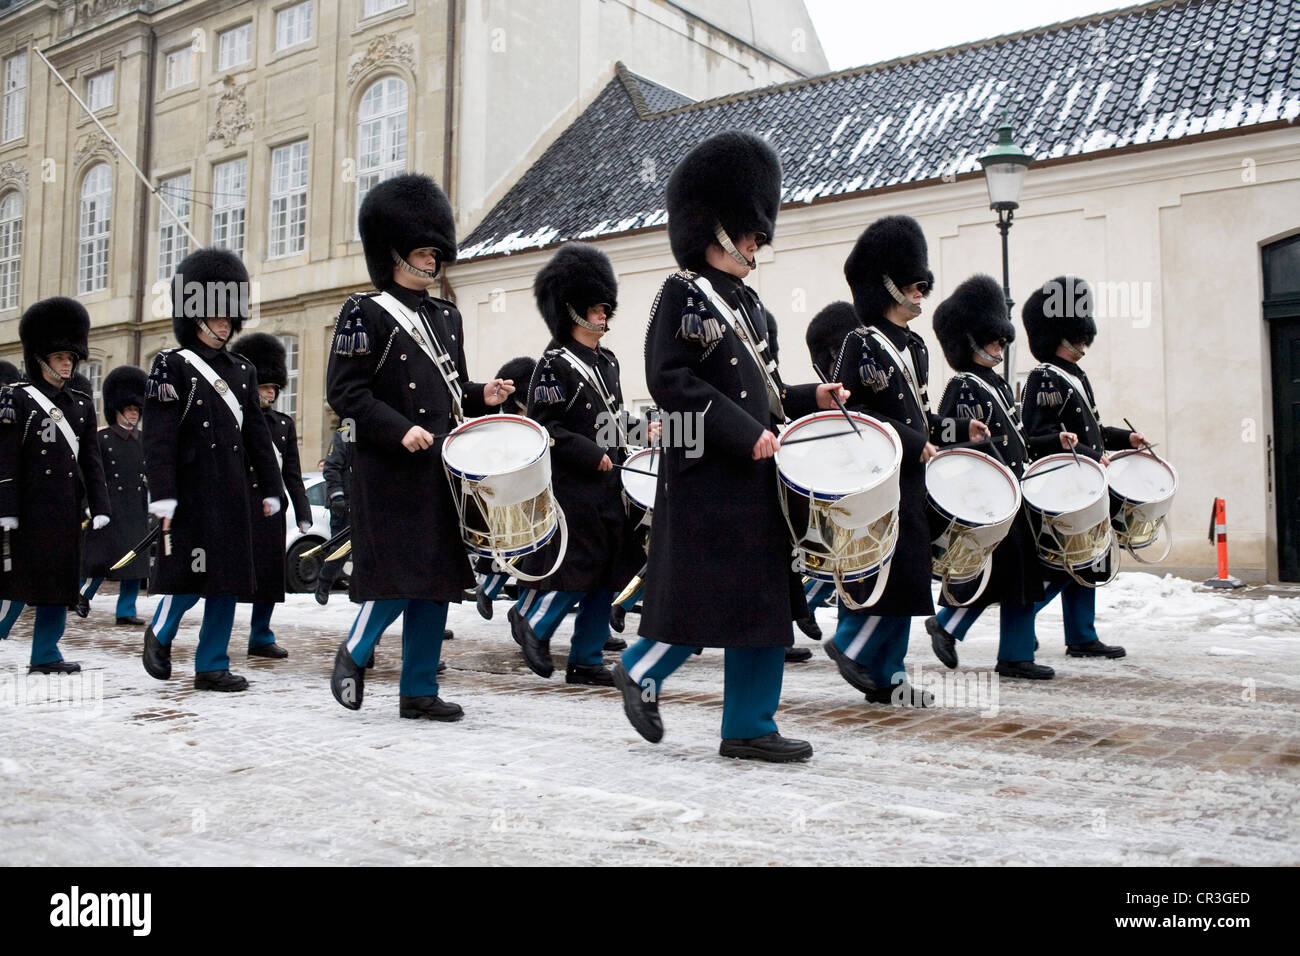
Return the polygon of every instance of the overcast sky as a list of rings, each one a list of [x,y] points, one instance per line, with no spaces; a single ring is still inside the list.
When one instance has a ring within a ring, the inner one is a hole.
[[[872,0],[804,0],[833,72],[849,68],[1038,27],[1100,12],[1136,5],[1132,2],[1109,2],[1105,0],[1016,0],[988,3],[953,0],[906,0],[888,3]]]

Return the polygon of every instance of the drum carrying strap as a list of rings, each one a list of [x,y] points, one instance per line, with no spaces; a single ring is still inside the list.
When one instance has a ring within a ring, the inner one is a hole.
[[[229,386],[216,372],[210,365],[190,349],[180,349],[177,354],[197,370],[224,402],[235,418],[237,424],[237,428],[242,429],[243,419],[243,409],[239,401],[235,396]]]
[[[778,421],[784,422],[788,420],[783,408],[779,390],[773,376],[776,365],[774,360],[769,363],[763,357],[768,350],[766,341],[760,338],[744,313],[732,309],[714,290],[708,280],[696,274],[692,281],[716,309],[720,322],[725,326],[730,320],[747,353],[757,366],[763,377],[768,396],[770,411]]]
[[[962,376],[966,381],[977,384],[991,396],[1011,425],[1022,447],[1022,453],[1027,454],[1028,449],[1023,434],[1022,423],[1013,403],[1009,405],[1001,390],[986,382],[978,376],[968,372],[962,372]]]
[[[451,398],[453,415],[457,422],[464,419],[462,408],[463,390],[459,381],[459,372],[439,340],[431,322],[427,324],[389,292],[382,292],[373,297],[375,302],[383,307],[406,333],[416,342],[437,368],[445,383]],[[421,330],[421,325],[426,328],[429,341]]]
[[[28,385],[23,388],[41,408],[50,420],[54,422],[58,430],[69,446],[72,452],[74,460],[79,457],[79,441],[65,414],[59,409],[33,385]]]
[[[923,415],[928,418],[930,410],[924,389],[918,384],[919,380],[912,362],[910,349],[905,348],[901,354],[881,331],[873,327],[868,327],[867,332],[885,351],[889,355],[904,377],[917,404]]]
[[[1090,393],[1079,378],[1064,368],[1050,363],[1043,363],[1036,367],[1039,372],[1050,372],[1062,376],[1079,397],[1086,400],[1085,404],[1089,404],[1089,410],[1097,427],[1101,427],[1100,417]]]
[[[627,450],[627,443],[622,418],[619,413],[617,401],[606,385],[598,370],[591,367],[566,346],[561,346],[560,351],[566,360],[581,377],[595,389],[611,419],[617,425],[620,447]]]

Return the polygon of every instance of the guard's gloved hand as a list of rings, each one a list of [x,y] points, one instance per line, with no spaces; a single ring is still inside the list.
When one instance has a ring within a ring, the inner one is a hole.
[[[16,530],[19,525],[19,519],[15,516],[8,517],[0,517],[0,530],[9,531]]]
[[[300,532],[304,533],[304,534],[310,531],[312,526],[312,522],[308,521],[300,521],[298,525]]]
[[[279,497],[269,497],[263,499],[263,510],[264,516],[269,517],[273,516],[279,513],[281,509],[281,503]]]
[[[110,516],[102,514],[94,516],[92,520],[92,529],[97,531],[107,526],[110,522]]]
[[[152,514],[163,519],[173,519],[178,503],[177,499],[160,499],[150,501],[148,510]]]

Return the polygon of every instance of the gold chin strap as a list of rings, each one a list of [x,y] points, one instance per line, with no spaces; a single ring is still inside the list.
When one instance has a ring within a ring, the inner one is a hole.
[[[1076,362],[1085,355],[1085,351],[1078,348],[1075,344],[1068,341],[1062,338],[1061,343],[1069,353],[1073,357],[1069,360]]]
[[[738,250],[719,221],[714,228],[714,234],[723,250],[738,263],[752,269],[757,267],[756,260],[746,259]]]
[[[907,299],[888,275],[884,275],[883,280],[885,287],[895,301],[909,311],[912,316],[917,316],[921,314],[922,310],[920,306],[911,302]]]
[[[202,318],[196,319],[196,323],[202,332],[219,342],[218,349],[224,348],[228,341],[230,334],[233,334],[233,322],[231,332],[228,334],[227,339],[223,339],[218,335],[208,326]]]
[[[570,304],[566,303],[566,308],[571,319],[574,323],[588,330],[602,334],[608,332],[609,316],[607,311],[605,327],[598,326],[581,317],[577,312]]]
[[[70,381],[71,375],[67,376],[63,376],[51,368],[44,359],[38,358],[38,361],[43,371],[48,372],[49,375],[60,380],[65,385]],[[73,367],[74,374],[78,363],[74,362]]]
[[[421,278],[428,279],[437,278],[440,267],[439,263],[433,271],[428,271],[415,267],[408,262],[395,250],[390,250],[395,264],[406,271]]]

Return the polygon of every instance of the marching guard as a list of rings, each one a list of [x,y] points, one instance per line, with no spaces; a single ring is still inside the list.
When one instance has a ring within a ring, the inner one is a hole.
[[[110,523],[110,506],[97,439],[93,396],[68,384],[79,362],[88,359],[89,315],[80,301],[57,296],[34,303],[23,315],[18,326],[28,378],[0,387],[0,521],[7,572],[0,576],[1,597],[7,604],[3,640],[24,604],[36,607],[28,673],[78,673],[80,664],[64,660],[57,645],[65,630],[68,606],[78,602],[81,566],[83,500],[90,506],[93,529],[100,530]]]
[[[9,600],[4,596],[8,593],[5,586],[5,579],[12,565],[12,560],[7,531],[0,530],[0,536],[3,540],[4,551],[3,558],[0,562],[0,634],[7,635],[25,607],[22,601]],[[18,368],[12,362],[0,361],[0,388],[18,382],[21,378]]]
[[[204,608],[194,663],[194,688],[228,693],[247,690],[248,680],[230,672],[228,652],[237,599],[255,587],[251,519],[254,507],[267,517],[280,512],[282,484],[265,418],[259,403],[256,373],[250,361],[230,352],[227,345],[248,317],[250,278],[241,260],[228,250],[204,247],[183,258],[172,281],[173,330],[179,347],[161,351],[154,359],[147,386],[142,428],[151,513],[161,520],[161,539],[150,580],[150,593],[164,595],[144,636],[142,656],[145,671],[158,680],[168,680],[172,672],[171,650],[183,615],[203,598]]]
[[[675,167],[667,187],[670,244],[681,270],[665,279],[653,307],[646,340],[646,377],[652,396],[666,417],[698,416],[702,441],[690,457],[679,441],[665,441],[658,479],[640,636],[613,670],[628,719],[644,738],[655,743],[664,735],[658,704],[664,680],[699,647],[725,647],[725,687],[720,754],[729,757],[782,761],[806,760],[813,754],[809,743],[780,736],[773,718],[780,702],[785,648],[792,645],[791,622],[806,613],[798,576],[791,570],[791,538],[778,500],[774,456],[779,444],[773,429],[787,417],[835,407],[832,395],[849,396],[835,385],[782,386],[769,354],[762,302],[742,280],[755,268],[758,249],[772,239],[780,201],[780,162],[774,150],[757,135],[731,130],[697,144]]]
[[[601,344],[617,306],[617,280],[608,258],[594,246],[572,241],[563,245],[537,275],[533,286],[538,308],[553,337],[536,367],[528,403],[528,415],[546,427],[552,439],[551,462],[554,495],[568,522],[568,543],[563,562],[555,572],[539,582],[521,582],[518,600],[508,613],[512,633],[531,671],[549,679],[554,669],[549,650],[550,640],[569,611],[578,607],[565,675],[566,683],[613,686],[613,674],[603,665],[602,651],[610,636],[611,599],[640,566],[641,550],[634,537],[622,502],[620,473],[615,469],[627,459],[626,429],[637,426],[624,411],[617,356]],[[554,543],[522,560],[521,571],[540,573],[554,563]]]
[[[333,434],[329,451],[323,460],[322,473],[326,487],[327,505],[330,515],[330,534],[331,540],[342,534],[349,525],[348,487],[350,478],[352,450],[354,446],[351,423],[341,423]],[[347,559],[347,555],[331,560],[324,560],[330,556],[322,553],[322,563],[316,581],[314,595],[316,602],[321,605],[327,605],[330,594],[342,571]]]
[[[294,418],[272,408],[282,388],[287,387],[288,377],[285,346],[275,337],[266,333],[249,333],[234,341],[229,350],[250,362],[256,372],[259,404],[266,421],[282,480],[281,508],[274,515],[265,515],[255,497],[250,495],[255,503],[250,515],[256,589],[240,599],[252,603],[248,656],[276,659],[288,658],[288,651],[277,642],[270,624],[275,605],[285,601],[286,533],[285,507],[291,501],[299,529],[303,534],[310,530],[313,520],[302,477]],[[249,480],[254,483],[257,477],[250,465]]]
[[[341,309],[334,332],[327,376],[329,406],[355,429],[349,501],[353,566],[350,595],[362,605],[347,639],[338,648],[329,685],[339,704],[356,711],[363,703],[364,667],[383,631],[401,615],[403,623],[399,716],[449,721],[462,718],[462,707],[440,699],[437,673],[449,601],[460,602],[474,580],[460,534],[459,519],[441,459],[441,441],[463,415],[478,415],[507,400],[514,386],[498,378],[486,384],[468,383],[461,317],[453,303],[428,295],[443,265],[456,259],[455,217],[443,191],[427,175],[405,174],[384,181],[368,190],[359,210],[359,230],[370,277],[378,293],[351,295]]]
[[[137,616],[137,601],[142,582],[147,582],[150,561],[147,549],[122,568],[114,570],[113,565],[150,531],[147,479],[145,473],[143,445],[138,425],[145,402],[147,374],[136,366],[121,366],[110,371],[103,383],[104,426],[96,435],[104,468],[113,520],[107,528],[87,531],[84,561],[86,580],[80,594],[88,605],[105,579],[119,582],[115,619],[117,625],[141,626],[146,622]]]

